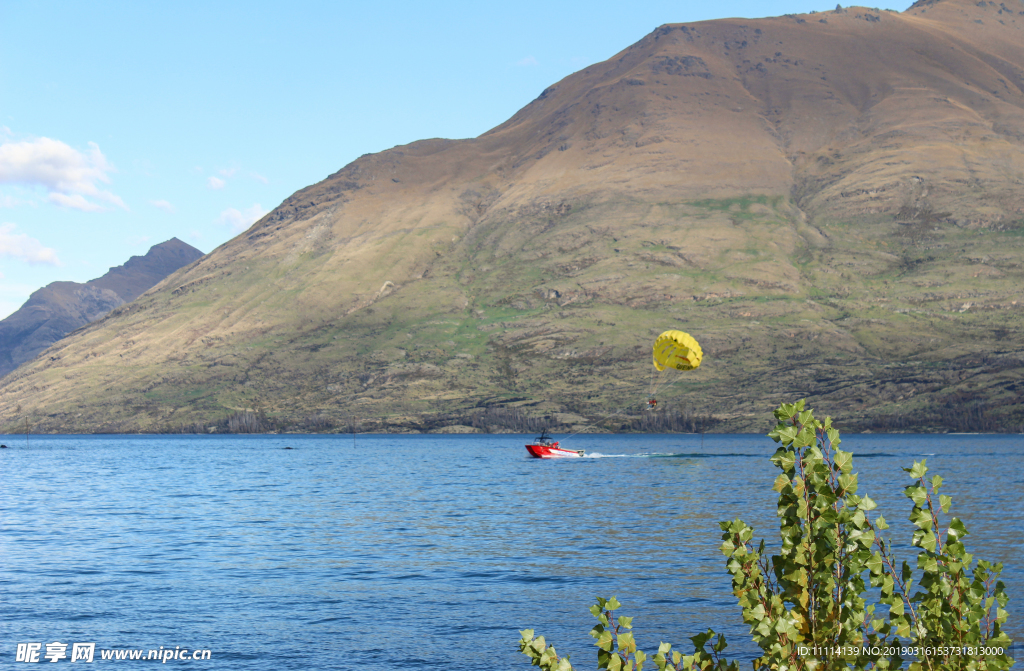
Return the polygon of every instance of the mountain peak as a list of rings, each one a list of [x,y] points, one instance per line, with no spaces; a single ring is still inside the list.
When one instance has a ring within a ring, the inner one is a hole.
[[[34,292],[22,307],[0,322],[0,377],[4,376],[74,330],[103,316],[113,309],[136,298],[175,271],[202,257],[202,252],[175,238],[151,247],[145,256],[133,256],[123,265],[112,268],[103,276],[83,284],[63,281],[52,283]]]
[[[123,265],[110,268],[106,274],[86,283],[89,286],[113,291],[125,302],[130,302],[170,274],[202,257],[202,252],[175,237],[151,247],[144,256],[133,256]]]

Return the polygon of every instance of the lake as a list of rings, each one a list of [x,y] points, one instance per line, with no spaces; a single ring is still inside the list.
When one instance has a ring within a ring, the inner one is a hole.
[[[564,446],[597,454],[592,459],[529,460],[522,435],[149,436],[0,436],[11,449],[0,450],[0,603],[0,667],[15,661],[17,643],[42,643],[68,643],[66,663],[76,642],[95,642],[95,664],[104,649],[210,650],[210,661],[169,661],[195,669],[529,669],[528,659],[517,652],[518,629],[535,628],[582,669],[597,667],[588,609],[597,595],[616,595],[634,624],[640,646],[652,654],[662,639],[691,652],[688,637],[710,626],[725,633],[736,658],[755,656],[719,552],[719,520],[742,517],[773,547],[778,543],[771,439],[755,435],[578,435]],[[1018,558],[1024,545],[1024,437],[1016,435],[849,435],[842,448],[853,451],[861,492],[874,498],[906,550],[910,504],[900,490],[911,481],[899,468],[926,458],[931,474],[939,473],[970,533],[965,542],[977,558],[1003,562],[1011,610],[1007,630],[1015,640],[1023,636],[1024,571]]]

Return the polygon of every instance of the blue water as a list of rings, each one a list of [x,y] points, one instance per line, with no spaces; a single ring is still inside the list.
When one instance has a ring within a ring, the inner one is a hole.
[[[741,621],[719,550],[719,520],[741,517],[777,545],[770,439],[751,435],[580,436],[566,446],[595,453],[595,459],[537,460],[527,458],[523,436],[359,436],[347,436],[31,436],[0,436],[12,448],[0,452],[0,667],[14,666],[16,643],[95,642],[97,665],[101,648],[182,648],[211,650],[211,661],[167,663],[217,669],[528,669],[528,661],[516,651],[519,629],[534,628],[584,668],[596,667],[588,608],[596,595],[617,596],[634,620],[640,646],[652,652],[661,639],[690,650],[688,637],[710,626],[726,633],[735,656],[750,659],[755,650]],[[1004,578],[1011,596],[1009,633],[1024,638],[1024,569],[1017,558],[1024,547],[1024,439],[1020,436],[847,436],[842,447],[853,450],[862,491],[878,501],[896,541],[909,539],[908,503],[899,490],[910,481],[899,468],[926,457],[969,529],[968,548],[981,558],[1005,562]]]

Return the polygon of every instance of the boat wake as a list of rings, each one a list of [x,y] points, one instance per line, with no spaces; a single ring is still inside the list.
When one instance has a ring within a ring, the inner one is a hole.
[[[702,455],[697,455],[681,453],[645,453],[623,454],[606,454],[595,452],[593,453],[585,453],[583,458],[654,458],[677,457],[683,457],[704,456]]]
[[[678,458],[701,459],[729,458],[755,456],[753,455],[738,453],[713,454],[685,452],[681,453],[646,453],[648,452],[629,454],[605,454],[597,452],[583,454],[583,458]]]

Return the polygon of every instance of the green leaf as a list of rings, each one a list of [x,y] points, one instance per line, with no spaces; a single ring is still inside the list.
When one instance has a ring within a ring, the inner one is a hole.
[[[937,539],[933,532],[927,529],[919,529],[913,533],[913,544],[923,548],[929,552],[935,552],[936,548]]]
[[[629,616],[620,616],[618,619],[618,623],[623,627],[627,629],[632,629],[632,623],[633,617]]]
[[[927,472],[926,461],[925,459],[920,462],[914,462],[913,467],[909,469],[905,468],[903,470],[911,475],[909,476],[914,479],[922,479]]]
[[[917,559],[918,567],[927,573],[935,573],[939,571],[937,560],[935,556],[923,553],[919,553]]]
[[[942,486],[943,480],[939,475],[935,475],[931,480],[932,489],[935,493]]]
[[[928,510],[921,508],[915,507],[908,519],[916,526],[920,529],[928,530],[932,529],[933,523],[933,519]]]
[[[950,541],[957,542],[968,534],[968,532],[964,524],[957,518],[955,517],[951,519],[947,533]]]
[[[852,469],[852,461],[853,463],[852,453],[836,450],[834,460],[835,466],[839,469],[841,473],[850,473]]]
[[[618,602],[615,596],[614,596],[605,603],[605,608],[610,611],[614,611],[621,607],[621,603]]]
[[[940,506],[943,513],[948,513],[952,502],[952,497],[945,495],[939,495],[940,502]]]
[[[787,451],[780,454],[778,454],[773,457],[773,462],[785,473],[793,472],[796,461],[795,455],[791,451]]]
[[[797,435],[793,442],[793,448],[800,448],[814,445],[816,436],[813,426],[809,425],[805,425]]]
[[[633,634],[630,632],[619,633],[618,640],[618,648],[620,652],[630,653],[636,650],[636,646]]]
[[[717,652],[721,652],[727,647],[727,643],[724,634],[719,634],[716,642],[713,646],[713,650]]]
[[[890,575],[883,575],[880,586],[883,597],[891,597],[893,593],[894,589],[894,578]]]
[[[798,404],[781,404],[774,412],[774,416],[780,421],[786,421],[795,415],[798,411],[802,409],[801,405],[798,409]]]
[[[924,507],[927,503],[927,491],[923,486],[917,485],[909,485],[904,490],[905,495],[913,501],[918,507]]]

